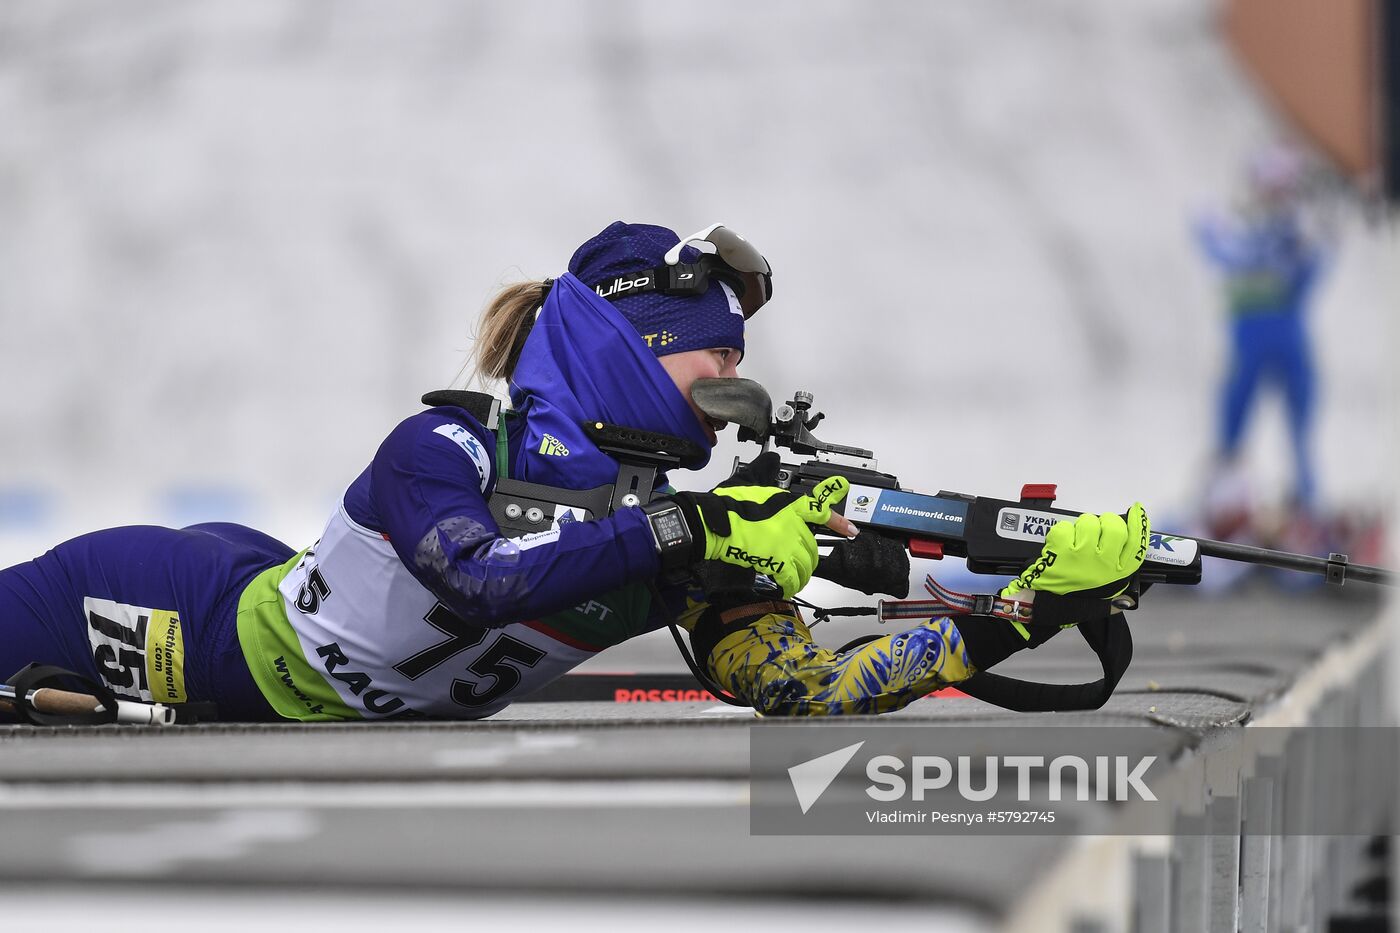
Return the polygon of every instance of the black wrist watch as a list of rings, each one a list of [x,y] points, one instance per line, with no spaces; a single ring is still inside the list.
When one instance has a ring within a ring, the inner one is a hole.
[[[692,561],[694,539],[681,507],[674,500],[662,498],[641,506],[646,515],[660,556],[662,573],[688,569]]]

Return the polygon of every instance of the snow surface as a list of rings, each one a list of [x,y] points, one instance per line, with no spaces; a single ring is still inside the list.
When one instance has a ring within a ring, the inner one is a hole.
[[[560,273],[575,246],[614,219],[660,222],[686,232],[718,219],[749,236],[775,265],[777,299],[753,322],[743,371],[784,399],[797,387],[815,392],[827,440],[870,447],[912,487],[1013,496],[1023,482],[1060,482],[1062,505],[1115,510],[1140,497],[1160,514],[1189,510],[1209,454],[1225,340],[1213,280],[1186,236],[1191,211],[1227,197],[1246,152],[1275,133],[1268,114],[1215,33],[1216,5],[1203,0],[878,2],[712,0],[702,8],[636,0],[501,2],[29,2],[0,5],[0,567],[73,533],[120,522],[246,521],[304,547],[390,427],[458,375],[478,310],[500,282]],[[1393,441],[1389,314],[1379,279],[1385,240],[1348,215],[1339,262],[1313,310],[1323,388],[1317,438],[1324,498],[1337,504],[1389,492]],[[1266,485],[1287,476],[1281,413],[1271,402],[1250,453]],[[740,448],[730,437],[694,487],[717,481]]]

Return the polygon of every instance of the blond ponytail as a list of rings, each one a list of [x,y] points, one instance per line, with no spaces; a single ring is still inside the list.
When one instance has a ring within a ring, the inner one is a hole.
[[[507,285],[490,301],[482,313],[473,349],[466,367],[480,383],[493,380],[510,380],[533,321],[536,310],[543,302],[548,287],[543,280]]]

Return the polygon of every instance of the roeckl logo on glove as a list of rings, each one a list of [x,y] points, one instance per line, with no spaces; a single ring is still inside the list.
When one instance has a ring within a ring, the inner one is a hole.
[[[1145,511],[1141,513],[1141,524],[1139,545],[1136,556],[1138,561],[1144,560],[1146,555],[1149,538],[1149,522]]]
[[[1052,551],[1045,551],[1032,566],[1022,573],[1020,579],[1023,584],[1028,587],[1054,564],[1057,554]]]
[[[785,561],[776,561],[772,556],[764,557],[752,555],[739,547],[730,545],[726,550],[725,556],[748,564],[756,570],[760,569],[770,571],[774,573],[780,573],[785,567]]]
[[[820,512],[825,506],[827,502],[840,488],[836,486],[830,486],[815,491],[809,507],[813,513]]]

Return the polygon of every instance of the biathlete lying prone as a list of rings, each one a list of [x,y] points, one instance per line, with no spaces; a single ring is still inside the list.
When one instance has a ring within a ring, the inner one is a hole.
[[[653,500],[593,518],[563,508],[536,517],[538,532],[504,536],[487,503],[504,478],[568,490],[587,490],[615,482],[619,467],[584,427],[594,421],[686,439],[708,456],[718,428],[689,397],[695,379],[734,376],[745,349],[745,321],[771,297],[770,265],[748,243],[718,224],[683,241],[663,227],[615,223],[581,246],[559,279],[508,286],[484,310],[474,357],[478,376],[507,381],[513,412],[493,426],[457,404],[438,405],[408,417],[390,432],[310,548],[298,552],[262,533],[235,524],[113,528],[75,538],[26,563],[0,571],[0,676],[35,661],[71,669],[128,698],[162,702],[212,701],[223,720],[353,720],[416,716],[474,719],[492,715],[609,647],[678,619],[707,675],[764,714],[884,713],[987,668],[1060,630],[991,616],[935,618],[841,654],[816,646],[791,599],[806,585],[818,561],[814,525],[853,538],[856,528],[834,511],[849,487],[835,476],[804,497],[775,486],[761,459],[709,493],[674,492],[660,476]],[[1088,515],[1054,526],[1040,559],[1002,592],[1068,624],[1121,591],[1142,561],[1149,526],[1140,504],[1126,515]],[[772,578],[771,597],[744,586],[706,591],[692,571],[716,562]]]

